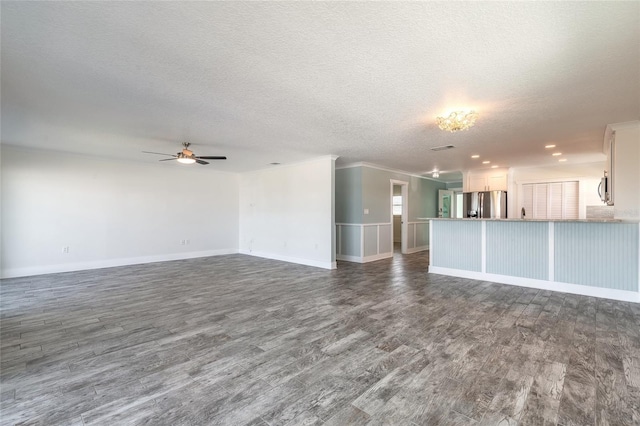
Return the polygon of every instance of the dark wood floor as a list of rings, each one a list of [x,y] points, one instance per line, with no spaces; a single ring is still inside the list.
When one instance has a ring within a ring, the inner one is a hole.
[[[338,271],[330,271],[238,255],[6,280],[1,282],[2,336],[1,384],[2,424],[67,424],[236,425],[487,424],[640,425],[640,305],[426,274],[427,254],[420,253],[367,264],[340,263]]]

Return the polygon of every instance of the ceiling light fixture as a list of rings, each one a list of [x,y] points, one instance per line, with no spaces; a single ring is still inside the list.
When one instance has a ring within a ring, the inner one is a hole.
[[[560,152],[555,152],[557,153],[553,153],[552,156],[559,156],[563,154]]]
[[[439,178],[439,172],[436,170],[435,169],[432,173],[432,177],[435,178]]]
[[[557,146],[554,144],[549,144],[551,145],[546,145],[545,148],[547,149],[554,148]]]
[[[184,164],[192,164],[196,162],[197,161],[193,158],[192,158],[185,156],[181,156],[177,158],[177,160],[178,162]]]
[[[557,160],[560,162],[564,162],[568,160],[565,158]]]
[[[450,132],[454,132],[462,130],[466,130],[473,126],[475,122],[479,115],[473,111],[466,112],[464,111],[456,111],[451,113],[448,117],[436,117],[436,122],[441,130],[445,130]]]
[[[472,155],[471,157],[472,159],[476,159],[480,157],[480,156],[476,154],[477,155]]]
[[[490,164],[490,161],[483,161],[482,164]]]
[[[492,165],[491,168],[498,168],[498,165]]]

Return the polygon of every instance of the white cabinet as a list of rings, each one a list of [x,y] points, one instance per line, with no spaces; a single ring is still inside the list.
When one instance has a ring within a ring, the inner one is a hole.
[[[486,177],[482,176],[469,176],[469,179],[468,192],[485,191],[487,185],[487,181]]]
[[[601,198],[607,205],[612,206],[614,205],[614,191],[616,174],[615,171],[615,156],[616,152],[615,145],[615,131],[607,129],[607,133],[605,136],[604,151],[607,156],[606,160],[604,173],[607,179],[605,188],[600,187],[599,190],[601,194]]]
[[[496,190],[507,191],[507,176],[506,172],[501,174],[491,175],[487,177],[487,183],[488,187],[487,190]]]
[[[615,205],[614,212],[614,219],[640,220],[640,192],[638,188],[640,184],[640,121],[633,121],[608,125],[605,137],[605,153],[607,153],[607,170],[610,181],[611,197],[610,205]]]
[[[471,173],[468,175],[466,192],[487,191],[492,191],[494,190],[507,191],[507,171],[496,172],[492,171],[491,172],[477,173]]]

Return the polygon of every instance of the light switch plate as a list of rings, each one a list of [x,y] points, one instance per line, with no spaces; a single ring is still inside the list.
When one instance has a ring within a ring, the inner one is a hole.
[[[367,215],[369,214],[369,209],[364,209],[364,214]]]

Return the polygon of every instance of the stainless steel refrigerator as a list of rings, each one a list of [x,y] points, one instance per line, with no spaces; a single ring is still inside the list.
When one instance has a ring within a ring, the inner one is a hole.
[[[467,192],[463,193],[463,213],[465,218],[507,218],[507,191],[485,191],[483,192]]]

